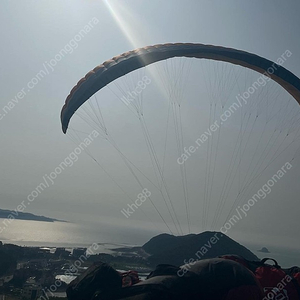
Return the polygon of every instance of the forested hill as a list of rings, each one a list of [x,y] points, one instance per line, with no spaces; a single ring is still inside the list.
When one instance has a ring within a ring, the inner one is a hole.
[[[242,256],[249,260],[259,260],[258,257],[245,247],[220,232],[211,232],[207,231],[199,234],[191,234],[183,236],[175,236],[168,234],[161,234],[151,239],[142,247],[150,256],[148,259],[152,264],[170,264],[179,266],[185,264],[184,260],[195,259],[194,260],[211,258],[227,254],[233,254]]]

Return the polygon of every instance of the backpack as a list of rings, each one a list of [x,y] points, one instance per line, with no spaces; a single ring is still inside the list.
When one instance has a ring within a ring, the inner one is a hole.
[[[108,264],[100,262],[95,263],[82,274],[71,282],[68,286],[66,292],[69,300],[91,300],[96,291],[101,291],[103,292],[112,290],[117,289],[122,287],[122,278],[120,274],[110,266]]]
[[[223,258],[233,260],[245,266],[250,270],[251,270],[259,282],[263,290],[264,294],[263,300],[273,299],[276,300],[300,300],[300,268],[294,267],[287,269],[282,269],[278,264],[276,260],[269,258],[265,258],[260,261],[249,261],[240,256],[232,255],[226,255],[221,257]],[[267,264],[266,262],[270,260],[274,264]]]

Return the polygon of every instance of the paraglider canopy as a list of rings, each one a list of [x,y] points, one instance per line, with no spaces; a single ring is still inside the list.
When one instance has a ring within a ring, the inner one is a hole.
[[[261,198],[266,198],[271,189],[273,180],[267,189],[261,190],[261,183],[274,178],[274,184],[292,167],[290,163],[300,152],[296,149],[300,141],[300,107],[295,101],[300,102],[300,79],[282,66],[292,54],[288,49],[274,62],[244,51],[211,45],[178,43],[144,47],[117,56],[96,67],[80,80],[70,93],[61,112],[62,131],[77,145],[101,168],[101,193],[109,206],[115,198],[122,203],[120,209],[122,217],[135,219],[142,228],[163,226],[170,233],[198,232],[201,219],[201,230],[218,230],[232,228],[236,210],[241,207],[242,217]],[[284,151],[287,155],[277,169],[268,170],[275,160],[280,160]],[[282,196],[273,194],[272,201],[279,201]],[[93,132],[100,137],[97,141],[91,138]],[[73,115],[72,125],[68,130],[69,122]],[[163,232],[158,228],[155,233]],[[86,149],[92,140],[93,144]]]
[[[61,112],[62,131],[66,133],[70,119],[76,110],[95,93],[108,84],[120,77],[133,71],[159,61],[175,57],[185,57],[209,59],[227,62],[245,67],[254,70],[271,78],[279,84],[300,103],[300,80],[293,74],[278,64],[254,54],[243,51],[230,48],[208,45],[188,43],[177,43],[175,44],[162,44],[140,48],[132,51],[127,52],[106,61],[92,70],[83,77],[71,91],[66,100]],[[286,54],[288,58],[291,54],[289,51]]]

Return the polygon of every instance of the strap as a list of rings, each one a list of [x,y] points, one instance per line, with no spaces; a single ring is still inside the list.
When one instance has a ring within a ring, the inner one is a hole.
[[[266,261],[270,260],[274,262],[274,265],[272,265],[276,268],[281,268],[278,264],[276,260],[271,258],[265,258],[261,260],[261,263],[264,264],[266,263]]]

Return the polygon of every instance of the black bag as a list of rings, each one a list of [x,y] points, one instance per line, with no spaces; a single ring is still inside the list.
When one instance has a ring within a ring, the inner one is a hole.
[[[95,263],[87,270],[85,272],[70,283],[66,291],[68,299],[71,300],[91,300],[96,291],[104,292],[108,290],[110,291],[116,289],[122,288],[122,278],[119,273],[106,263],[98,262]]]

